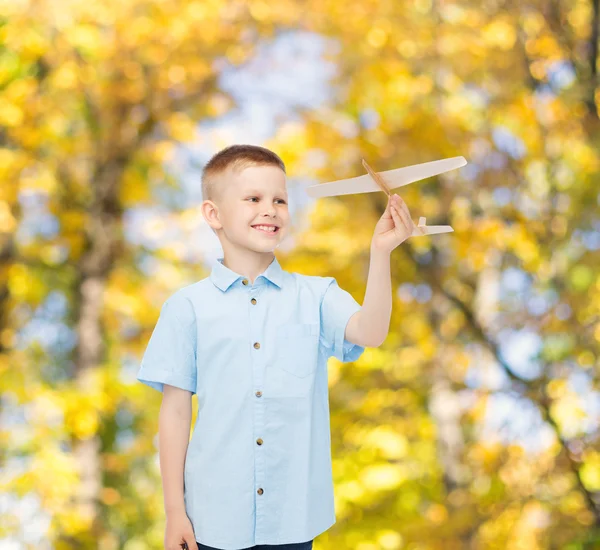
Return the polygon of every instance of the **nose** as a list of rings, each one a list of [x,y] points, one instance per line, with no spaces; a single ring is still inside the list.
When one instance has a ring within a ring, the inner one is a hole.
[[[272,204],[265,212],[269,217],[273,217],[276,212],[276,210],[274,206]]]

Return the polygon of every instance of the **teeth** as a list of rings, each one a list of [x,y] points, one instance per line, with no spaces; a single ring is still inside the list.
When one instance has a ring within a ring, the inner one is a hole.
[[[253,226],[254,228],[266,231],[273,232],[277,229],[274,227],[262,226],[258,225],[260,226]]]

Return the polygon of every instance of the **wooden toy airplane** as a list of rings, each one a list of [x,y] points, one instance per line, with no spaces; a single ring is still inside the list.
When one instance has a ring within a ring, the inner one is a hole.
[[[312,185],[306,188],[307,194],[314,198],[351,194],[371,192],[382,190],[390,198],[392,189],[402,186],[464,166],[467,162],[464,157],[459,156],[405,167],[377,173],[373,171],[363,158],[362,163],[368,174],[352,178],[330,182]],[[455,231],[450,225],[426,226],[426,217],[420,217],[419,222],[415,227],[411,236],[430,235]]]

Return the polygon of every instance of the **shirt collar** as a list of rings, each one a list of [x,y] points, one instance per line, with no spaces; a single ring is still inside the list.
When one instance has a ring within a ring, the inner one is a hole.
[[[231,270],[222,263],[224,259],[223,256],[212,260],[212,267],[210,277],[214,285],[218,287],[220,290],[225,291],[235,282],[239,279],[244,279],[245,277]],[[279,287],[282,287],[283,277],[283,271],[276,257],[272,261],[264,272],[257,277],[254,282],[255,285],[263,284],[262,277],[270,281]]]

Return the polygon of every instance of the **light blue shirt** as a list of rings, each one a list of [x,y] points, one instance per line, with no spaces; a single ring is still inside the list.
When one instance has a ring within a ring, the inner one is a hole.
[[[176,291],[165,301],[145,352],[137,379],[162,392],[165,383],[197,394],[198,414],[186,457],[184,472],[184,503],[198,543],[225,550],[237,550],[263,544],[276,545],[309,541],[335,524],[328,390],[327,361],[331,355],[343,362],[356,361],[365,348],[343,339],[348,319],[362,308],[348,292],[340,288],[333,277],[310,276],[283,271],[276,258],[254,282],[222,265],[223,257],[213,261],[210,276]]]

